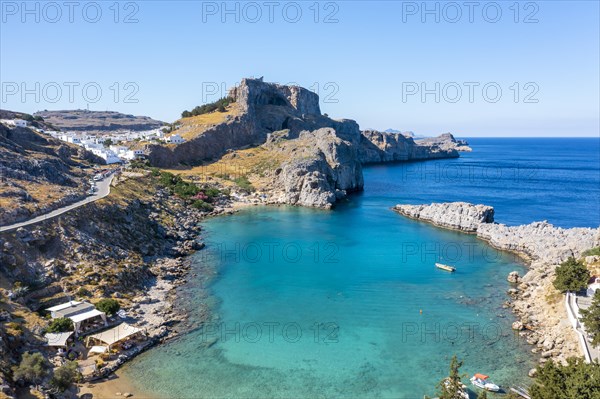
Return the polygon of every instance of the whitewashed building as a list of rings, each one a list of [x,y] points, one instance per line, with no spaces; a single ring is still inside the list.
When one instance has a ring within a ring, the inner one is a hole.
[[[122,161],[112,150],[104,148],[91,148],[90,151],[96,155],[102,158],[106,161],[107,164],[111,164],[118,163],[122,162]]]
[[[172,144],[180,144],[185,142],[185,138],[184,140],[179,134],[175,134],[165,137],[165,142]]]

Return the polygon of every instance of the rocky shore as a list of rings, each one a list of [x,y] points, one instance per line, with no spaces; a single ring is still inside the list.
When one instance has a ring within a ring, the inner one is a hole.
[[[475,205],[463,202],[454,203],[435,203],[428,205],[396,205],[393,210],[408,217],[429,222],[440,227],[454,229],[474,234],[496,248],[517,253],[528,263],[529,271],[522,277],[515,272],[509,273],[508,280],[514,285],[508,292],[510,298],[505,305],[511,308],[520,319],[512,325],[530,344],[535,346],[532,351],[541,355],[541,363],[551,358],[564,363],[568,357],[582,355],[576,335],[568,321],[563,298],[554,288],[552,284],[555,268],[569,257],[581,258],[584,251],[600,245],[600,228],[576,228],[564,229],[545,222],[537,222],[520,226],[510,226],[494,223],[494,208],[483,205]]]
[[[140,177],[119,182],[108,197],[72,211],[57,218],[11,232],[0,234],[0,275],[2,279],[0,290],[0,302],[5,310],[1,311],[0,348],[0,384],[4,393],[10,397],[15,395],[10,382],[10,369],[17,363],[23,351],[36,351],[44,347],[43,330],[49,321],[39,317],[37,312],[70,299],[85,300],[95,303],[98,299],[111,297],[117,300],[126,314],[124,321],[147,330],[147,341],[109,362],[97,372],[85,375],[84,381],[96,380],[110,374],[125,362],[155,344],[175,336],[187,329],[187,314],[178,304],[177,288],[186,282],[191,268],[190,255],[204,247],[200,222],[208,217],[235,212],[234,203],[229,196],[222,194],[212,200],[213,210],[209,212],[198,210],[160,186],[153,177]],[[209,314],[196,311],[193,318],[199,322]]]

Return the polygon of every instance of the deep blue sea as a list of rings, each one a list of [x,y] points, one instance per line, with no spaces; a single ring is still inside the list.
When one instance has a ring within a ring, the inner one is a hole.
[[[508,299],[506,276],[511,271],[526,272],[522,263],[511,254],[496,251],[473,236],[441,229],[397,215],[388,208],[398,203],[428,203],[434,201],[466,201],[494,205],[498,222],[514,225],[543,219],[563,227],[600,225],[600,158],[599,139],[470,139],[473,153],[464,153],[460,159],[365,167],[365,191],[349,197],[332,211],[287,207],[254,207],[235,215],[215,218],[204,223],[207,248],[195,255],[195,269],[204,273],[208,264],[216,274],[209,284],[194,280],[182,289],[183,305],[192,310],[209,305],[214,321],[174,341],[143,354],[126,366],[122,372],[144,393],[159,398],[422,398],[424,394],[433,395],[438,381],[446,376],[450,357],[455,354],[464,362],[462,371],[470,375],[476,372],[488,373],[499,385],[528,384],[527,372],[537,362],[528,345],[510,330],[514,316],[501,305]],[[456,266],[458,272],[451,274],[434,268],[436,260]]]

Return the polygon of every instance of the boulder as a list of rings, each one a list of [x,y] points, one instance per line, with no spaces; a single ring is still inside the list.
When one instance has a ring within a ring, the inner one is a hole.
[[[510,272],[507,278],[507,281],[511,283],[516,284],[519,282],[520,278],[519,274],[517,271],[514,271]]]

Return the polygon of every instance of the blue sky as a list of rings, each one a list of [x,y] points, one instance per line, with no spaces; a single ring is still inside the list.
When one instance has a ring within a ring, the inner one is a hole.
[[[411,130],[419,134],[432,135],[449,131],[461,136],[599,136],[600,9],[597,1],[492,2],[473,2],[472,9],[463,2],[408,2],[395,1],[287,2],[227,2],[228,14],[222,2],[182,1],[149,1],[127,2],[76,2],[71,10],[61,2],[28,2],[25,10],[21,1],[1,1],[0,54],[1,108],[30,112],[39,110],[84,108],[119,111],[173,122],[183,110],[217,98],[225,92],[214,88],[232,86],[243,77],[264,76],[266,81],[301,84],[320,93],[322,111],[333,117],[356,119],[362,128]]]

